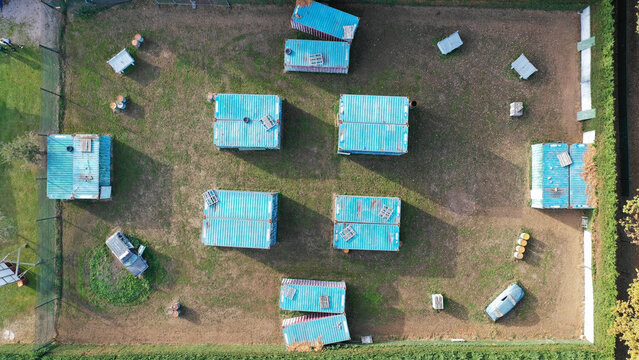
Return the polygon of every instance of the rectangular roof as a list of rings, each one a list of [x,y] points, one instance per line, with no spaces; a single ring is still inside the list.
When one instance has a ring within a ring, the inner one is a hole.
[[[134,65],[134,60],[130,54],[129,54],[125,48],[117,54],[107,62],[113,69],[117,73],[121,73],[129,66]]]
[[[395,154],[402,154],[408,151],[408,131],[409,101],[408,97],[390,96],[350,95],[341,95],[338,115],[339,121],[338,152],[350,153]]]
[[[285,52],[284,61],[285,65],[324,68],[349,68],[350,44],[344,42],[309,40],[302,40],[290,39],[285,41],[285,49],[290,49],[290,55]],[[311,61],[311,55],[321,54],[323,62],[321,65],[314,65]]]
[[[214,144],[219,147],[279,149],[281,140],[282,112],[282,102],[280,97],[275,95],[229,94],[216,94],[215,102]],[[276,122],[275,126],[267,129],[260,120],[267,115]],[[249,121],[245,122],[246,117]]]
[[[449,36],[438,42],[437,45],[442,54],[446,55],[462,45],[463,43],[459,35],[458,30],[456,32]]]
[[[531,75],[539,70],[533,66],[523,53],[511,64],[511,69],[514,69],[520,76],[520,78],[527,79]]]
[[[66,135],[55,134],[48,137],[47,148],[47,196],[51,199],[100,199],[100,186],[110,186],[110,173],[111,139],[107,136],[100,136],[92,134]]]
[[[346,291],[346,286],[345,282],[292,279],[284,278],[282,282],[280,298],[280,308],[284,310],[313,312],[320,313],[344,313],[345,309]],[[327,295],[329,308],[322,308],[320,305],[320,296]],[[284,290],[287,287],[295,290],[291,299]]]
[[[401,199],[396,197],[376,197],[360,196],[340,195],[335,197],[335,221],[342,222],[370,223],[377,224],[395,224],[399,225],[401,212]],[[392,210],[391,216],[387,219],[381,218],[380,213],[385,206]]]
[[[569,150],[568,145],[561,143],[548,143],[546,144],[536,144],[531,146],[532,154],[532,179],[531,202],[532,207],[537,208],[567,208],[569,204],[569,168],[561,166],[558,156],[561,153]]]
[[[355,27],[352,33],[353,37],[359,22],[359,18],[355,16],[328,6],[313,0],[308,6],[296,6],[293,14],[291,18],[292,22],[315,30],[326,35],[346,41],[352,40],[352,37],[349,38],[345,32],[344,26]]]
[[[588,199],[589,197],[587,189],[587,185],[583,177],[584,165],[584,158],[585,154],[588,150],[588,145],[580,143],[576,144],[570,145],[570,155],[573,162],[570,166],[570,208],[577,208],[590,209],[593,207],[588,204]]]
[[[283,320],[282,327],[285,343],[287,347],[297,343],[311,342],[311,343],[319,341],[324,344],[329,344],[351,340],[346,317],[344,314],[333,315],[317,314],[311,314]]]
[[[333,242],[333,246],[338,249],[361,250],[390,251],[399,251],[399,241],[400,229],[399,225],[385,224],[349,223],[336,223],[334,227]],[[349,225],[356,235],[352,238],[347,240],[339,233]]]
[[[269,248],[275,243],[277,223],[277,209],[278,193],[222,190],[214,190],[218,199],[217,203],[211,206],[205,206],[202,233],[202,241],[205,245],[250,248]]]
[[[9,266],[3,262],[0,262],[0,287],[6,285],[17,282],[21,279],[9,268]]]

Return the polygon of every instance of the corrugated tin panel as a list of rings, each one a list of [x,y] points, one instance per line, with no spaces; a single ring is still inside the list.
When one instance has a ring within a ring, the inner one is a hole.
[[[118,73],[122,73],[128,66],[134,65],[134,60],[128,52],[124,49],[106,62],[112,67],[114,71]]]
[[[0,287],[6,285],[20,281],[20,279],[8,265],[3,262],[0,262]]]
[[[523,54],[521,54],[519,58],[518,58],[512,63],[511,68],[515,70],[520,76],[520,78],[527,79],[531,75],[537,71],[537,70]]]
[[[101,135],[99,139],[99,186],[111,186],[111,137],[107,136]]]
[[[356,31],[359,21],[358,17],[330,7],[326,5],[313,1],[309,6],[296,6],[293,14],[291,18],[291,24],[294,29],[300,30],[327,40],[338,40],[349,41],[353,38],[348,38],[345,34],[344,26],[354,26],[353,35]]]
[[[446,55],[462,45],[463,43],[459,35],[458,30],[456,32],[442,40],[437,43],[437,45],[442,54]]]
[[[333,244],[336,249],[362,250],[393,251],[399,251],[399,239],[400,229],[399,225],[370,224],[364,223],[337,223],[334,225]],[[346,226],[350,226],[355,231],[356,235],[346,242],[340,233]]]
[[[73,162],[73,197],[79,199],[99,199],[99,137],[96,135],[76,135],[74,139]],[[90,140],[90,151],[81,151],[81,143],[86,140]]]
[[[569,166],[570,176],[570,207],[575,208],[590,209],[593,207],[588,205],[588,195],[586,191],[587,187],[586,183],[582,176],[584,168],[584,156],[587,150],[587,144],[574,144],[570,146],[570,153],[573,163]]]
[[[547,144],[537,144],[532,146],[532,174],[533,186],[531,191],[532,207],[539,208],[567,208],[569,205],[569,167],[561,167],[558,156],[561,153],[569,150],[568,144],[560,143],[549,143]]]
[[[300,40],[290,39],[285,42],[285,48],[284,63],[286,71],[330,72],[339,73],[348,73],[350,54],[350,44],[342,42],[307,40]],[[322,62],[319,66],[311,64],[311,55],[322,54]],[[290,54],[285,53],[290,51]]]
[[[292,299],[289,299],[282,291],[280,297],[280,308],[284,310],[301,311],[321,313],[344,313],[345,309],[346,291],[346,287],[344,282],[319,281],[311,280],[289,279],[282,279],[282,286],[287,286],[296,290]],[[320,306],[320,295],[328,295],[329,305],[327,309]]]
[[[324,344],[329,344],[351,340],[346,318],[344,314],[334,315],[329,315],[313,314],[294,318],[283,320],[282,327],[286,347],[296,343],[321,341]]]
[[[73,156],[72,152],[67,151],[67,147],[73,146],[73,135],[51,135],[48,137],[47,150],[47,197],[51,199],[71,199],[73,191]]]
[[[401,206],[401,199],[394,197],[372,197],[356,196],[340,195],[335,198],[335,220],[339,222],[353,222],[387,224],[400,224]],[[387,220],[381,217],[380,213],[385,206],[391,209],[391,215]]]
[[[282,102],[280,97],[275,95],[229,94],[218,94],[215,98],[215,109],[214,142],[216,146],[223,148],[258,149],[279,149],[281,140],[282,112]],[[267,130],[259,120],[268,115],[277,122],[275,126]],[[244,118],[249,118],[249,123],[243,122]]]
[[[240,191],[214,190],[219,200],[217,204],[205,208],[202,232],[202,242],[206,245],[251,248],[269,248],[276,242],[278,194],[273,193]]]
[[[386,96],[352,95],[341,95],[338,117],[339,123],[338,153],[380,154],[399,155],[406,153],[408,149],[408,121],[409,101],[408,97]]]

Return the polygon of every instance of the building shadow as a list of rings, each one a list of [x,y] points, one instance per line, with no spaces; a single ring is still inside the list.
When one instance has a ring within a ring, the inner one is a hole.
[[[159,77],[162,69],[158,66],[152,64],[138,56],[135,60],[135,65],[130,73],[125,75],[138,83],[142,86],[145,87],[149,85]]]
[[[282,139],[280,150],[249,151],[242,151],[233,149],[223,150],[259,168],[280,178],[300,178],[323,179],[333,179],[337,177],[340,159],[336,153],[337,131],[335,127],[291,103],[283,101],[283,110]]]
[[[113,149],[112,168],[112,201],[74,201],[73,204],[86,210],[100,218],[118,226],[125,226],[140,229],[148,229],[169,228],[172,216],[172,198],[173,170],[168,165],[161,162],[113,137],[112,142]]]

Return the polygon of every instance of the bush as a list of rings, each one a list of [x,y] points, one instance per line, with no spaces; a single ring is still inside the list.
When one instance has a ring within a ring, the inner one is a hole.
[[[15,159],[16,159],[28,162],[35,162],[38,160],[40,153],[40,148],[37,137],[34,133],[28,133],[18,137],[11,142],[2,144],[0,148],[0,163],[9,163]]]

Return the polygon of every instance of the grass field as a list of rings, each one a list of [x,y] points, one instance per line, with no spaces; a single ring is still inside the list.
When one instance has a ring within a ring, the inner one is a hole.
[[[0,137],[0,142],[9,142],[18,135],[37,130],[40,118],[40,84],[41,80],[40,55],[36,48],[28,47],[8,57],[1,53],[0,60]],[[26,242],[33,247],[36,243],[35,222],[37,214],[36,203],[36,166],[15,161],[9,164],[0,164],[0,213],[7,217],[14,228],[11,238],[4,242],[0,241],[0,259]],[[2,288],[3,306],[0,307],[0,329],[16,320],[20,320],[10,326],[19,338],[31,338],[33,331],[32,308],[35,304],[35,272],[28,276],[30,283],[27,287],[7,286]],[[26,261],[33,261],[36,253],[28,250],[24,252]]]
[[[107,203],[64,203],[64,299],[59,322],[59,338],[62,342],[141,343],[280,343],[278,295],[281,276],[347,281],[348,287],[348,318],[353,337],[371,333],[378,339],[433,339],[454,337],[507,339],[576,338],[582,333],[579,211],[539,212],[528,207],[529,144],[540,140],[580,141],[579,124],[573,120],[578,104],[577,56],[573,49],[578,27],[576,13],[517,12],[516,21],[510,10],[383,7],[353,5],[347,9],[365,19],[353,45],[351,71],[347,76],[282,73],[283,40],[301,35],[288,29],[289,7],[270,6],[204,10],[194,13],[184,9],[161,10],[136,3],[98,14],[90,20],[71,18],[66,31],[66,111],[63,126],[64,133],[98,133],[114,135],[114,200]],[[409,154],[398,158],[346,157],[336,155],[335,111],[340,93],[404,95],[419,101],[410,118]],[[278,244],[270,251],[206,248],[200,244],[201,192],[210,187],[281,192]],[[146,303],[130,307],[112,306],[90,294],[89,250],[102,243],[116,225],[136,234],[156,251],[165,276]],[[203,100],[206,92],[277,93],[285,98],[283,150],[276,152],[217,151],[212,144],[212,107]],[[405,244],[399,253],[343,253],[330,249],[331,199],[333,193],[396,196],[403,198],[401,241]],[[490,324],[481,311],[506,284],[519,279],[529,293],[519,308],[500,325]],[[104,62],[128,43],[135,32],[142,32],[147,40],[137,53],[136,68],[127,76],[116,76]],[[524,51],[541,70],[530,81],[518,81],[508,69],[508,64]],[[449,58],[440,58],[432,41],[460,28],[465,46]],[[524,227],[534,233],[528,261],[521,263],[509,261],[515,238]],[[168,321],[161,310],[177,298],[189,309],[183,319]],[[530,106],[523,120],[508,119],[507,103],[521,98]],[[429,309],[430,293],[443,292],[449,300],[448,310],[437,315]],[[127,94],[132,102],[125,114],[112,115],[107,105],[119,94]]]

